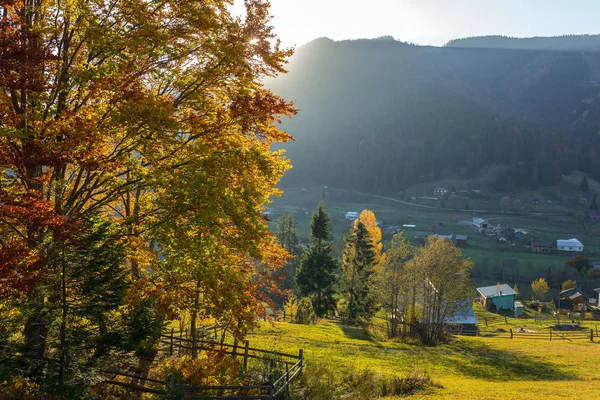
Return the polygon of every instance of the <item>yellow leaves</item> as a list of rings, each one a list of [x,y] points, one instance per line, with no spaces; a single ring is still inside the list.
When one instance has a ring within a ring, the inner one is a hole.
[[[381,253],[383,246],[381,242],[382,237],[381,230],[377,225],[377,220],[373,212],[365,209],[361,213],[358,219],[354,221],[355,228],[359,222],[362,222],[368,232],[372,242],[375,255],[375,262],[376,264],[380,262],[382,255]]]

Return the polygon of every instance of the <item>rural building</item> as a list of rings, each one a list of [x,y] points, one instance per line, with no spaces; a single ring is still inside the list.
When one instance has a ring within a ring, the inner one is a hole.
[[[574,238],[566,240],[560,239],[562,240],[557,240],[557,248],[559,251],[576,252],[583,252],[584,248],[584,246],[578,239]]]
[[[485,220],[481,218],[473,218],[473,225],[478,228],[481,229],[487,229],[488,227],[488,222]]]
[[[458,245],[465,245],[467,244],[468,236],[466,235],[456,235],[455,242]]]
[[[345,216],[345,219],[349,221],[353,221],[359,218],[359,213],[357,212],[347,212]]]
[[[517,300],[514,304],[514,314],[515,318],[519,317],[524,311],[524,306],[522,302],[518,301]]]
[[[414,224],[403,224],[402,227],[408,229],[412,229],[416,228],[416,225]]]
[[[452,240],[453,234],[447,230],[441,227],[436,227],[435,230],[435,235],[441,238]]]
[[[415,239],[421,240],[425,240],[431,234],[428,232],[417,232],[415,235]]]
[[[596,221],[600,221],[600,210],[588,210],[587,214],[590,220]]]
[[[560,304],[557,304],[556,300],[554,301],[557,307],[564,310],[581,311],[586,311],[589,302],[589,298],[580,290],[575,287],[573,288],[567,289],[559,293]]]
[[[435,188],[433,193],[434,193],[435,196],[445,196],[449,194],[449,189],[442,187],[438,187],[440,188]]]
[[[477,327],[478,321],[474,313],[471,301],[467,300],[461,303],[460,303],[458,308],[454,315],[450,316],[444,318],[444,324],[448,325],[459,326],[461,329],[461,331],[472,331],[477,332]]]
[[[555,247],[553,242],[532,241],[531,246],[531,250],[534,252],[551,252]]]
[[[501,284],[503,285],[498,285],[476,288],[480,296],[480,302],[485,309],[506,310],[513,310],[516,296],[517,293],[508,284]]]
[[[597,304],[600,305],[600,288],[597,288],[593,290],[597,293],[598,293],[598,297]]]

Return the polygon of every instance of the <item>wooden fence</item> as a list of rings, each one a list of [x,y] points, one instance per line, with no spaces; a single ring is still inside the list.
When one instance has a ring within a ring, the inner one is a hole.
[[[487,330],[469,331],[462,331],[452,332],[452,335],[457,336],[476,336],[492,338],[520,339],[547,340],[567,340],[571,341],[576,340],[589,340],[593,342],[596,336],[593,329],[575,331],[549,330],[545,331],[533,332],[509,329],[508,331],[491,331]]]
[[[275,399],[288,390],[291,382],[302,373],[305,366],[303,350],[300,348],[298,355],[260,349],[251,347],[249,341],[245,341],[242,345],[235,343],[224,343],[216,340],[217,326],[199,331],[195,346],[197,351],[217,350],[222,353],[230,355],[235,359],[241,358],[243,371],[247,373],[250,359],[261,360],[267,363],[271,372],[282,371],[264,377],[266,381],[256,385],[219,385],[215,386],[203,385],[177,384],[170,381],[164,381],[132,375],[124,372],[112,371],[104,371],[111,377],[103,383],[120,386],[135,392],[167,395],[169,390],[183,391],[187,398],[236,399]],[[187,331],[179,332],[172,330],[167,334],[161,335],[159,349],[162,354],[170,356],[191,354],[194,344]],[[132,378],[130,383],[115,380],[118,376]]]

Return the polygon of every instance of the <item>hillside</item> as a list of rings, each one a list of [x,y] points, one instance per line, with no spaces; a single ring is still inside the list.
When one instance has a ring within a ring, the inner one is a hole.
[[[333,42],[323,37],[299,48],[288,67],[290,73],[267,84],[276,92],[287,98],[297,100],[299,115],[283,126],[296,137],[296,142],[285,146],[295,168],[284,178],[284,185],[291,186],[308,182],[392,195],[413,184],[452,175],[464,178],[474,178],[485,166],[496,165],[502,167],[496,185],[499,191],[553,185],[574,169],[597,176],[600,166],[596,151],[600,138],[597,133],[600,129],[600,54],[590,51],[530,50],[468,47],[470,41],[458,42],[442,48],[415,46],[388,39]]]
[[[307,360],[306,374],[310,377],[311,369],[323,375],[323,367],[341,375],[356,373],[367,369],[373,373],[388,375],[406,374],[413,372],[426,372],[442,387],[418,394],[412,398],[426,399],[556,399],[573,398],[575,390],[577,398],[596,397],[599,389],[596,372],[589,361],[600,355],[600,346],[588,341],[514,339],[473,337],[462,337],[449,344],[431,347],[382,340],[360,329],[332,323],[323,322],[312,326],[284,323],[278,323],[273,327],[266,323],[250,337],[252,343],[275,345],[282,351],[295,352],[302,347]],[[320,379],[327,380],[326,374]]]

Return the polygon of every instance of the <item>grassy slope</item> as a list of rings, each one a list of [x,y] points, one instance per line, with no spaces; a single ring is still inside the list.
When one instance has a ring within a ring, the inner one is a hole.
[[[572,398],[575,392],[577,398],[597,398],[600,394],[600,379],[596,369],[597,360],[600,355],[600,344],[583,341],[578,342],[484,338],[460,338],[450,344],[433,347],[406,344],[379,340],[360,329],[346,327],[334,323],[324,322],[312,326],[278,323],[274,327],[265,322],[249,339],[252,345],[265,346],[295,353],[303,347],[308,367],[315,363],[326,363],[339,372],[368,368],[382,374],[406,373],[412,371],[426,371],[444,388],[416,396],[416,398],[479,399],[557,399]]]

